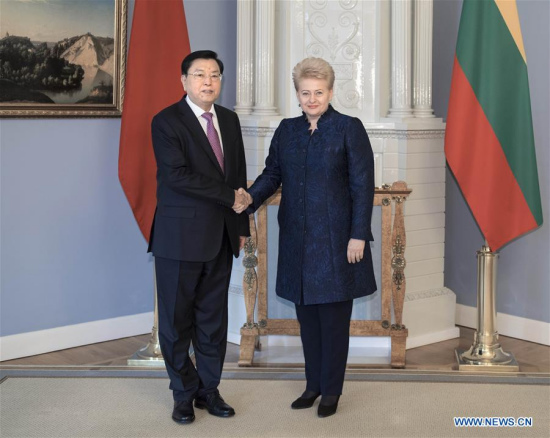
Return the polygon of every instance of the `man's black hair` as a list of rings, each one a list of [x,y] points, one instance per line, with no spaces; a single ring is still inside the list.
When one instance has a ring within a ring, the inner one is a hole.
[[[212,59],[216,61],[219,67],[220,74],[223,74],[224,66],[222,61],[217,57],[217,53],[213,51],[207,50],[201,50],[193,52],[186,56],[182,62],[181,67],[181,71],[182,75],[187,75],[190,67],[195,60],[200,59]]]

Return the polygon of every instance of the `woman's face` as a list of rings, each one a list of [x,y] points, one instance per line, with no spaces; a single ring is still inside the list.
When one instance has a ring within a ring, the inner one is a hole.
[[[309,119],[317,119],[327,110],[334,91],[329,89],[328,83],[325,79],[307,78],[299,80],[297,95],[301,108]]]

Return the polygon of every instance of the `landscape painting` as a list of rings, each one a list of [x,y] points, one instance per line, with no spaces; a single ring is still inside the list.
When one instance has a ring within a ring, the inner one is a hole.
[[[76,117],[121,116],[126,47],[126,20],[127,0],[2,0],[0,25],[0,117]]]

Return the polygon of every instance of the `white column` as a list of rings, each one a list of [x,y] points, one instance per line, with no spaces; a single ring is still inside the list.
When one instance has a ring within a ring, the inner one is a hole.
[[[255,104],[253,114],[258,115],[277,115],[277,109],[274,104],[274,84],[275,70],[274,66],[275,46],[275,0],[259,0],[256,4],[256,48],[255,71],[255,82],[257,85],[255,91]]]
[[[235,112],[245,115],[251,114],[254,101],[254,4],[254,0],[238,0],[237,7],[237,75],[236,81],[237,89]]]
[[[414,61],[413,84],[413,111],[415,117],[424,118],[434,117],[432,106],[432,52],[433,30],[433,0],[416,0],[414,8]]]
[[[392,62],[391,66],[392,76],[391,82],[392,90],[392,97],[391,106],[388,117],[395,118],[413,117],[411,92],[412,84],[412,66],[411,62],[412,56],[412,0],[391,0],[391,56]]]

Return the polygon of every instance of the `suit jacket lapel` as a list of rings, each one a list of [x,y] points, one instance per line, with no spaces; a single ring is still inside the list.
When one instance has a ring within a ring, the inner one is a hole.
[[[182,118],[183,123],[187,126],[192,135],[195,140],[196,144],[203,148],[206,153],[209,157],[212,163],[221,174],[225,175],[221,168],[213,151],[209,141],[199,121],[185,100],[185,96],[179,101],[179,110],[183,117]]]
[[[232,159],[235,152],[234,150],[235,140],[235,132],[234,128],[230,122],[228,118],[223,116],[223,111],[220,111],[218,106],[216,104],[216,112],[220,129],[220,134],[223,144],[224,159],[225,173],[226,180],[229,174],[230,175],[233,170],[232,167],[235,160]]]

